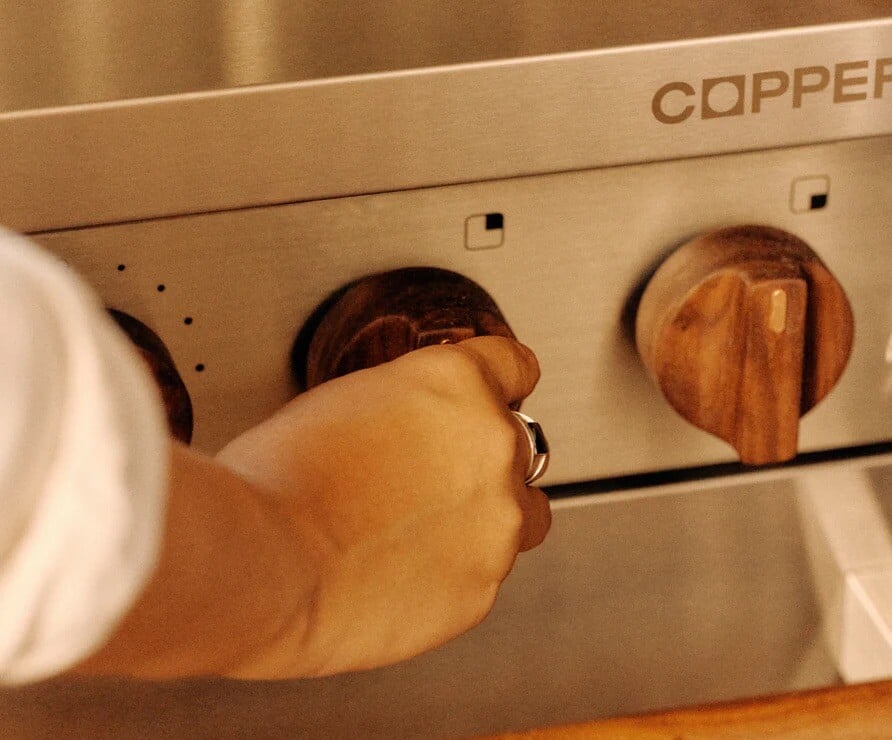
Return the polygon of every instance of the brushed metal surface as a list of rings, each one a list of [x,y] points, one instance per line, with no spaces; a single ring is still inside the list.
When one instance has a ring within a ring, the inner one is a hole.
[[[890,13],[887,0],[794,0],[783,3],[741,3],[731,7],[723,0],[664,0],[658,4],[641,0],[562,0],[543,3],[536,0],[405,0],[383,3],[366,0],[226,0],[211,2],[197,0],[57,0],[51,4],[1,0],[0,13],[0,112],[312,79],[594,49],[876,18]]]
[[[57,681],[0,693],[0,735],[7,737],[287,737],[437,737],[532,727],[836,684],[839,680],[824,642],[812,578],[812,556],[802,536],[796,486],[787,471],[773,471],[755,485],[751,477],[716,480],[692,488],[678,487],[557,501],[553,529],[541,549],[521,556],[490,616],[479,628],[436,652],[388,669],[321,680],[248,683],[211,681],[147,684],[107,681]],[[868,467],[882,501],[892,501],[892,468]]]
[[[192,395],[195,413],[195,445],[212,451],[283,404],[294,392],[289,380],[289,353],[295,334],[316,305],[346,282],[379,270],[426,264],[464,273],[489,291],[518,335],[539,353],[543,380],[523,409],[542,423],[552,447],[552,463],[543,482],[553,484],[732,460],[731,449],[676,416],[646,376],[631,339],[631,307],[643,279],[672,248],[701,232],[732,224],[762,223],[789,230],[809,242],[847,290],[855,314],[856,336],[852,359],[837,389],[803,420],[800,450],[823,450],[892,439],[892,369],[883,359],[892,323],[890,239],[892,232],[892,136],[817,146],[578,172],[169,219],[47,234],[39,240],[85,274],[109,304],[143,320],[165,339]],[[472,251],[464,248],[465,218],[490,211],[504,213],[505,243],[497,249]],[[830,195],[826,208],[802,214],[789,209],[792,182],[810,174],[830,177]]]
[[[892,57],[892,17],[847,24],[816,26],[740,35],[429,68],[0,114],[0,154],[4,183],[0,191],[0,223],[25,232],[359,194],[803,144],[892,133],[892,82],[882,97],[833,104],[833,91],[805,96],[800,108],[793,108],[792,95],[766,100],[760,113],[705,120],[695,117],[675,126],[657,122],[652,113],[652,96],[665,83],[681,80],[697,85],[705,78],[811,66]],[[882,2],[876,13],[892,11]]]
[[[849,290],[858,322],[854,357],[841,385],[803,424],[802,448],[825,449],[892,438],[892,367],[882,359],[892,325],[890,238],[892,231],[892,97],[834,105],[816,95],[794,110],[787,99],[766,101],[761,114],[665,126],[653,120],[651,96],[665,82],[892,56],[892,11],[887,0],[762,2],[611,2],[369,3],[61,1],[51,7],[0,1],[0,223],[32,233],[89,278],[108,303],[148,322],[168,343],[193,396],[197,446],[211,451],[291,397],[287,355],[296,332],[316,303],[346,281],[375,270],[426,263],[460,271],[484,285],[543,362],[543,382],[524,409],[542,422],[554,450],[549,484],[731,460],[730,450],[676,418],[647,380],[630,342],[630,307],[643,278],[670,249],[704,229],[756,221],[788,229],[809,241]],[[429,736],[526,727],[826,685],[839,680],[825,646],[790,471],[760,471],[745,476],[556,502],[554,530],[542,550],[521,557],[489,620],[479,629],[429,656],[383,671],[311,682],[142,684],[60,681],[0,693],[0,735],[60,737]],[[465,218],[491,210],[505,214],[504,246],[472,252],[464,249]],[[826,209],[803,214],[790,211],[791,182],[802,176],[828,176],[832,185]],[[892,512],[892,467],[870,469],[887,516]]]

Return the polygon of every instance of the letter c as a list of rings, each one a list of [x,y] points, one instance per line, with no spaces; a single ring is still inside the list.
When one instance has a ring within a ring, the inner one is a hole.
[[[688,119],[692,114],[695,109],[695,105],[689,104],[679,114],[669,114],[664,111],[663,106],[663,101],[667,94],[671,92],[678,91],[682,93],[687,97],[695,95],[695,89],[690,85],[683,82],[672,82],[661,87],[656,93],[652,101],[652,111],[655,118],[660,122],[666,124],[675,124],[680,123]]]

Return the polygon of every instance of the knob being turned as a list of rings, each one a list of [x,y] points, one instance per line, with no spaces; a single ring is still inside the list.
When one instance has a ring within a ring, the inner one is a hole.
[[[293,359],[296,375],[303,378],[307,388],[353,371],[377,365],[424,346],[458,341],[480,335],[514,336],[494,301],[483,288],[464,276],[438,268],[419,267],[399,269],[366,277],[348,286],[327,309],[312,333],[304,355],[296,344]]]
[[[193,430],[193,412],[191,399],[184,383],[165,344],[156,333],[145,324],[132,316],[119,310],[109,309],[109,314],[134,344],[151,372],[161,393],[171,434],[186,445],[191,441]]]
[[[841,286],[809,246],[800,239],[782,230],[759,226],[744,226],[718,230],[695,239],[678,249],[659,268],[644,290],[636,320],[636,341],[642,361],[670,404],[694,425],[727,441],[737,450],[743,463],[758,465],[790,460],[797,452],[799,419],[829,393],[844,371],[853,343],[854,323],[850,305]]]

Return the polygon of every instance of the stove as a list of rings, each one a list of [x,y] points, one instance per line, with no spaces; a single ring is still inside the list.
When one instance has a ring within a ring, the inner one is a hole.
[[[892,208],[892,8],[886,0],[762,3],[618,2],[362,3],[95,3],[73,0],[50,10],[0,3],[0,223],[30,235],[83,273],[109,306],[151,327],[167,348],[192,402],[194,446],[211,453],[299,392],[291,365],[296,337],[318,306],[343,286],[368,274],[420,264],[448,269],[473,279],[492,296],[518,337],[538,351],[543,380],[523,408],[546,429],[554,455],[545,483],[554,500],[554,528],[545,546],[520,558],[489,619],[478,629],[430,655],[381,671],[322,680],[250,685],[216,680],[154,685],[54,682],[0,694],[0,725],[13,735],[26,713],[34,728],[59,722],[43,708],[63,699],[79,728],[96,721],[120,734],[299,735],[431,735],[514,729],[892,676],[892,547],[888,529],[892,511]],[[793,234],[815,251],[846,293],[855,327],[850,356],[838,384],[798,426],[798,456],[784,464],[745,468],[730,445],[692,425],[674,410],[639,356],[634,326],[644,290],[670,254],[703,234],[754,223]]]

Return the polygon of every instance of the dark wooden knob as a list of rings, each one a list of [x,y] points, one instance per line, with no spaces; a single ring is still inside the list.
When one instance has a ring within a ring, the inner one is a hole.
[[[654,381],[672,406],[690,422],[732,444],[745,464],[759,465],[790,460],[797,452],[799,418],[828,394],[843,374],[853,344],[854,324],[851,307],[841,286],[807,243],[782,230],[759,226],[740,226],[712,232],[683,245],[663,263],[646,286],[636,318],[636,340],[640,356]]]
[[[167,348],[158,335],[142,322],[130,315],[110,308],[109,313],[119,326],[128,336],[140,353],[150,370],[161,392],[166,411],[169,428],[173,436],[187,444],[191,441],[193,429],[193,414],[190,396]]]
[[[360,369],[372,367],[424,346],[459,341],[481,335],[515,337],[492,298],[475,282],[459,274],[437,268],[420,267],[395,270],[367,277],[352,284],[327,307],[309,339],[305,353],[300,351],[300,341],[293,356],[296,376],[303,379],[307,388]]]

